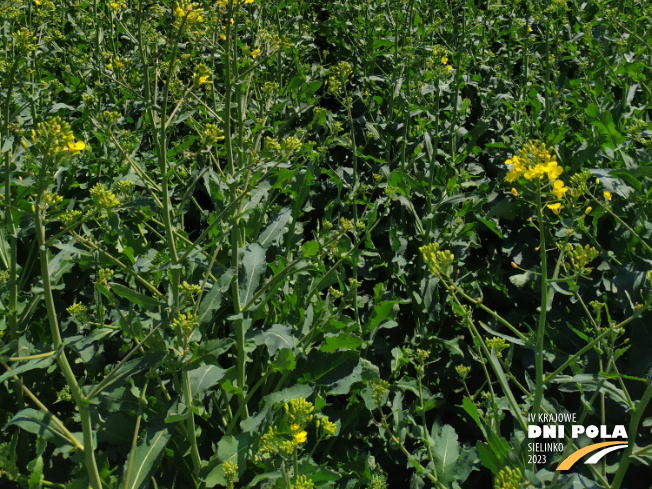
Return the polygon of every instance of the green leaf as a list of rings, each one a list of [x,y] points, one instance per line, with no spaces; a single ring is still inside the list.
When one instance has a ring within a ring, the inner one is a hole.
[[[43,477],[44,462],[42,456],[38,456],[28,464],[28,470],[30,471],[29,480],[29,489],[41,489],[42,486],[41,481]]]
[[[496,223],[490,220],[485,219],[478,216],[477,219],[481,222],[490,230],[498,236],[499,238],[504,239],[504,238],[498,227]]]
[[[228,268],[212,287],[209,292],[205,295],[200,304],[198,311],[198,318],[200,326],[203,326],[209,323],[219,308],[224,294],[229,288],[234,275],[234,270]]]
[[[275,355],[279,349],[293,349],[296,345],[298,340],[291,334],[292,330],[289,326],[278,324],[274,324],[267,330],[256,335],[254,338],[256,345],[266,344],[270,356]]]
[[[259,413],[255,416],[242,421],[240,425],[244,433],[245,432],[251,432],[259,428],[262,422],[269,411],[276,403],[284,403],[288,402],[292,399],[302,398],[307,398],[313,393],[313,389],[311,386],[304,384],[298,384],[291,387],[269,394],[263,399],[264,403],[263,407]]]
[[[316,255],[319,251],[319,243],[315,241],[309,241],[305,243],[301,246],[301,247],[303,254],[304,257],[308,257]]]
[[[124,298],[137,305],[151,311],[156,310],[160,303],[155,299],[142,293],[133,290],[120,284],[111,282],[110,285],[112,291],[117,295]]]
[[[350,374],[333,383],[330,387],[327,393],[331,395],[344,395],[349,393],[353,384],[357,382],[371,380],[375,380],[379,378],[379,368],[370,362],[364,359],[360,359],[359,363]]]
[[[363,339],[352,333],[342,333],[342,334],[326,336],[326,337],[320,348],[321,352],[332,353],[338,351],[339,349],[350,350],[355,350],[363,344]]]
[[[509,279],[514,285],[518,287],[522,287],[531,282],[535,279],[535,274],[528,272],[523,273],[510,276]]]
[[[0,383],[1,383],[15,375],[19,375],[25,372],[35,369],[41,369],[49,367],[53,363],[56,358],[56,355],[52,355],[52,356],[44,358],[35,359],[24,362],[19,362],[17,366],[6,372],[0,376]]]
[[[203,394],[205,390],[217,385],[217,384],[224,376],[227,371],[214,365],[203,365],[188,372],[191,389],[191,394],[193,398],[198,394]]]
[[[121,489],[145,489],[149,484],[149,480],[150,476],[158,466],[160,462],[160,456],[172,435],[171,429],[160,420],[149,425],[145,430],[145,438],[135,449],[133,456],[133,460],[131,464],[126,464]]]
[[[478,452],[478,455],[483,466],[489,469],[493,474],[497,474],[500,470],[502,468],[502,464],[500,464],[495,454],[491,449],[488,444],[478,441],[476,444],[476,448]]]
[[[442,484],[447,485],[451,482],[456,479],[458,459],[460,454],[460,447],[458,441],[458,437],[454,429],[449,425],[444,425],[438,434],[439,426],[435,423],[432,428],[432,434],[431,445],[435,462],[436,470],[439,480]]]
[[[477,407],[473,401],[469,397],[464,397],[463,402],[463,408],[482,430],[482,425],[480,421],[479,414]]]
[[[279,372],[288,371],[293,371],[296,367],[296,362],[295,357],[293,351],[288,349],[279,350],[274,359],[270,364],[271,369]]]
[[[226,486],[227,482],[223,470],[223,462],[229,461],[237,464],[238,468],[238,476],[242,476],[246,468],[247,462],[247,457],[252,444],[252,436],[248,433],[241,433],[235,436],[223,436],[218,443],[217,453],[211,461],[216,464],[212,469],[202,471],[206,473],[203,478],[207,488],[211,488],[218,484]],[[217,464],[219,459],[222,463]]]
[[[266,267],[265,250],[257,243],[253,243],[241,251],[241,262],[244,270],[240,282],[240,302],[242,306],[248,304],[254,296],[259,284],[260,278]]]
[[[262,247],[266,249],[278,239],[284,233],[286,224],[291,220],[291,211],[289,207],[284,207],[269,223],[268,225],[258,238],[258,242]]]
[[[579,374],[573,376],[559,375],[552,381],[563,385],[559,389],[564,392],[589,391],[597,391],[602,393],[607,397],[628,410],[631,406],[623,390],[617,387],[598,374]]]
[[[383,301],[374,306],[374,317],[370,320],[368,328],[366,328],[367,332],[371,332],[380,327],[392,328],[398,325],[393,319],[395,316],[394,306],[400,303],[400,301],[390,300],[388,301]],[[384,321],[388,321],[386,323],[382,324]],[[391,317],[391,319],[387,319]]]
[[[57,445],[67,444],[72,446],[70,441],[53,421],[51,413],[45,413],[31,408],[27,408],[16,413],[6,426],[14,425],[19,427],[30,433],[36,434],[40,438],[42,438]],[[79,442],[83,439],[82,433],[72,433]]]
[[[131,360],[122,365],[113,375],[104,387],[105,388],[117,382],[121,382],[126,378],[130,378],[139,373],[152,368],[159,364],[167,354],[165,352],[159,351],[142,357]]]

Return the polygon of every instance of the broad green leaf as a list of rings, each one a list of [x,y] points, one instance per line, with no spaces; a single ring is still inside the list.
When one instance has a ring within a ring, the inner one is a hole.
[[[359,363],[350,374],[333,383],[330,387],[327,393],[331,395],[344,395],[349,393],[353,384],[357,382],[372,380],[377,380],[379,377],[379,368],[370,362],[364,359],[360,359]]]
[[[28,464],[28,470],[30,471],[29,480],[29,489],[41,489],[42,485],[41,481],[43,476],[44,462],[42,456],[39,455],[38,457]]]
[[[442,484],[447,485],[455,479],[457,474],[457,466],[460,453],[460,447],[458,441],[458,437],[454,429],[449,425],[444,425],[439,432],[439,426],[435,424],[432,429],[431,437],[431,446],[435,460],[436,471],[439,479]]]
[[[626,409],[631,407],[629,402],[623,390],[617,387],[598,374],[580,374],[572,376],[559,375],[552,381],[561,384],[560,390],[565,392],[586,391],[597,391],[602,393],[609,398]]]
[[[27,408],[16,413],[6,426],[15,425],[26,431],[57,445],[66,444],[72,444],[60,429],[52,420],[52,414],[46,413],[31,408]],[[72,433],[77,440],[81,441],[83,437],[82,433]]]
[[[499,238],[504,239],[504,238],[501,232],[498,228],[498,225],[493,221],[486,219],[477,216],[477,219],[481,222],[490,230],[498,236]]]
[[[240,276],[240,302],[242,306],[248,304],[254,296],[259,284],[261,276],[266,268],[265,250],[257,243],[252,243],[246,248],[240,251],[241,255],[241,260],[243,272]]]
[[[139,373],[154,367],[163,360],[166,355],[166,352],[158,351],[160,352],[155,352],[142,357],[131,360],[122,365],[114,374],[112,370],[112,376],[103,389],[117,382],[122,382],[125,378],[130,378]]]
[[[284,371],[290,371],[294,370],[296,366],[296,362],[295,357],[293,351],[288,349],[279,350],[274,359],[270,364],[270,367],[275,371],[283,372]]]
[[[524,272],[526,273],[517,274],[510,276],[509,279],[514,285],[520,288],[531,282],[535,279],[535,274],[528,272]]]
[[[292,329],[291,327],[279,324],[274,324],[269,329],[258,334],[254,337],[254,341],[259,345],[266,344],[270,356],[274,355],[280,349],[293,349],[297,343],[297,339],[292,334]]]
[[[142,293],[133,290],[121,284],[111,282],[110,285],[111,290],[117,295],[124,298],[137,305],[151,311],[155,310],[159,306],[159,302],[155,299]]]
[[[498,460],[495,453],[491,449],[488,444],[477,441],[476,446],[480,460],[484,467],[488,468],[493,474],[497,474],[500,470],[502,468],[502,464]]]
[[[284,207],[268,224],[268,225],[258,238],[258,242],[262,247],[266,249],[278,239],[284,233],[286,224],[291,220],[291,211],[289,207]]]
[[[303,254],[304,257],[308,257],[316,255],[319,251],[319,243],[315,241],[309,241],[305,243],[301,246],[301,247]]]
[[[251,192],[248,201],[245,201],[243,208],[243,212],[245,213],[254,209],[268,193],[271,186],[269,182],[265,181],[261,181]]]
[[[56,358],[56,355],[54,355],[45,358],[35,359],[23,362],[17,362],[12,365],[12,369],[10,371],[6,371],[4,374],[0,375],[0,383],[1,383],[15,375],[19,375],[25,372],[35,369],[41,369],[49,367],[53,363]]]
[[[304,384],[298,384],[291,387],[269,394],[263,399],[264,405],[260,412],[255,416],[241,422],[241,427],[244,432],[250,432],[259,428],[262,422],[269,411],[276,403],[284,403],[288,402],[292,399],[302,398],[307,398],[313,393],[313,389],[311,386]]]
[[[224,376],[227,371],[214,365],[203,365],[188,372],[191,389],[191,394],[193,398],[198,394],[203,398],[203,392],[213,386],[217,386],[219,382]]]
[[[303,371],[300,381],[323,386],[330,386],[352,373],[359,363],[359,357],[358,353],[351,351],[343,351],[330,354],[316,350],[312,350],[308,355],[306,362],[302,362]]]
[[[482,425],[479,418],[479,413],[475,404],[472,400],[467,397],[464,397],[463,402],[463,408],[482,430]]]
[[[352,333],[343,333],[341,334],[326,336],[320,348],[321,351],[328,353],[332,353],[338,351],[339,349],[350,350],[354,350],[358,348],[363,344],[363,339]]]
[[[367,328],[366,329],[368,333],[379,327],[387,327],[391,328],[397,325],[393,320],[396,314],[394,310],[395,305],[399,303],[399,301],[390,300],[388,301],[383,301],[373,307],[375,315],[371,319]],[[388,320],[390,318],[388,322],[390,324],[381,326],[384,321]]]
[[[132,463],[125,464],[123,479],[121,486],[122,489],[143,489],[149,486],[150,476],[158,467],[160,460],[160,456],[165,447],[172,436],[171,425],[166,425],[160,420],[148,426],[145,430],[145,437],[134,450]]]
[[[226,486],[227,482],[224,475],[223,466],[224,462],[229,461],[237,464],[238,468],[238,475],[241,476],[245,471],[247,464],[247,457],[252,444],[252,436],[248,433],[241,433],[235,436],[223,436],[218,443],[217,454],[212,458],[211,462],[216,464],[212,469],[203,471],[206,475],[202,477],[204,480],[207,488],[211,488],[218,484]],[[221,463],[217,464],[218,459]]]
[[[234,275],[234,270],[228,268],[211,288],[209,292],[205,295],[200,304],[198,311],[198,318],[200,326],[204,326],[211,321],[213,316],[219,308],[224,294],[229,288]]]

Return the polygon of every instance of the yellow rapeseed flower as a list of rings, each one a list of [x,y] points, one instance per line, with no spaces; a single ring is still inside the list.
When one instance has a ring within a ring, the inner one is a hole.
[[[441,57],[441,63],[445,65],[449,64],[448,63],[448,57],[445,55]]]
[[[204,84],[208,80],[208,76],[200,76],[198,80],[198,84],[200,85]]]
[[[75,142],[69,142],[68,141],[67,146],[68,147],[63,150],[69,152],[73,155],[75,155],[86,148],[85,142],[81,141],[77,141]]]
[[[296,446],[296,445],[305,443],[307,440],[307,431],[302,431],[294,434],[293,437],[292,443]]]
[[[252,51],[251,56],[255,59],[260,53],[260,49],[256,49]]]
[[[556,180],[554,183],[552,193],[554,195],[558,198],[562,198],[564,195],[569,189],[565,186],[563,181],[561,180]]]
[[[548,204],[547,206],[555,215],[559,215],[560,210],[561,206],[561,203],[557,203],[553,204]]]
[[[611,201],[612,199],[612,195],[609,191],[605,191],[603,194],[604,198],[608,201]]]
[[[300,429],[301,428],[299,424],[295,423],[296,424],[292,424],[290,428],[293,433],[296,432],[298,432]]]

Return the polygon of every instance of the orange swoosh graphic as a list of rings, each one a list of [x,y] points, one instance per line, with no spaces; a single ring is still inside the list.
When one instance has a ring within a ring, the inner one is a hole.
[[[556,470],[567,470],[571,468],[580,458],[587,454],[597,450],[604,447],[615,445],[627,445],[627,442],[619,441],[615,441],[611,442],[603,442],[590,445],[580,449],[575,452],[569,456],[558,466]]]

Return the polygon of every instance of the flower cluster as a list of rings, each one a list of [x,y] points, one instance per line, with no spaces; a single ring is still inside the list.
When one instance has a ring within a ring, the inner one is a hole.
[[[204,18],[203,16],[204,12],[197,3],[191,3],[184,0],[175,4],[174,13],[175,17],[183,21],[185,27],[190,28],[203,22]]]
[[[290,489],[312,489],[314,488],[314,484],[311,479],[310,479],[305,476],[298,476],[294,482],[290,484]]]
[[[96,206],[102,209],[110,209],[119,205],[120,205],[120,201],[116,195],[112,192],[105,189],[101,183],[97,183],[90,191],[90,194],[92,199]]]
[[[108,281],[113,277],[114,273],[114,271],[108,268],[103,268],[98,270],[98,283],[103,286],[106,287],[108,286]]]
[[[494,337],[486,340],[486,344],[489,349],[493,349],[498,357],[502,357],[502,351],[509,346],[504,338]]]
[[[85,323],[88,319],[87,312],[88,314],[88,308],[84,305],[80,303],[75,302],[70,306],[66,310],[70,315],[73,319],[81,323]]]
[[[439,243],[432,243],[421,247],[420,248],[423,258],[433,275],[441,275],[439,274],[449,275],[454,259],[454,255],[448,250],[439,251]]]
[[[471,368],[470,366],[460,364],[455,367],[456,372],[460,378],[461,381],[465,381],[465,380],[468,376],[470,374]]]
[[[330,421],[328,417],[324,417],[316,421],[316,426],[319,433],[319,439],[327,439],[335,435],[337,430],[337,424]]]
[[[85,143],[81,141],[76,142],[70,126],[67,122],[62,121],[60,117],[56,116],[43,123],[38,123],[36,130],[32,130],[31,137],[31,141],[37,151],[47,157],[66,159],[76,155],[86,147]]]
[[[121,180],[116,183],[116,189],[118,193],[122,196],[126,198],[132,195],[136,185],[134,181],[130,180]]]
[[[272,426],[268,430],[261,438],[261,443],[258,450],[257,458],[265,458],[277,455],[288,456],[296,453],[297,447],[307,442],[308,438],[307,425],[312,421],[313,417],[314,405],[303,398],[293,399],[284,405],[285,416],[283,425],[289,427],[289,431],[280,429],[276,426]],[[333,435],[336,431],[336,425],[328,420],[328,418],[321,418],[316,425],[320,434],[320,439],[324,439]]]
[[[298,399],[293,399],[284,405],[284,409],[286,414],[286,419],[289,425],[293,426],[296,425],[304,426],[312,420],[313,418],[314,405],[306,400],[305,398],[300,398]]]
[[[494,481],[494,489],[521,489],[523,486],[523,476],[519,468],[513,469],[509,467],[505,467],[499,471]]]
[[[194,298],[201,293],[201,286],[192,284],[190,284],[186,281],[179,285],[180,290],[186,297],[194,299]]]
[[[527,180],[540,179],[546,174],[551,182],[555,182],[563,172],[563,168],[559,166],[554,155],[550,154],[543,143],[537,143],[530,141],[520,150],[519,154],[512,157],[506,160],[505,164],[510,165],[511,169],[506,177],[506,182],[512,182],[518,179],[522,176]],[[557,197],[561,197],[565,191],[557,190],[557,192],[562,194]],[[561,189],[563,182],[555,188]]]
[[[173,320],[172,324],[175,329],[183,342],[187,343],[195,329],[199,326],[198,318],[195,314],[191,313],[185,314],[181,313],[178,317]]]
[[[235,484],[238,480],[238,465],[235,463],[228,460],[222,463],[222,467],[227,484],[227,489],[233,489],[235,486]]]
[[[385,401],[389,391],[390,384],[386,380],[380,379],[371,382],[371,389],[373,394],[373,398],[376,405],[380,407]]]
[[[523,178],[528,181],[541,181],[543,177],[547,177],[548,182],[551,186],[550,191],[553,196],[559,199],[563,198],[566,193],[569,189],[559,177],[564,172],[563,168],[558,163],[555,156],[550,153],[543,143],[538,143],[531,141],[524,145],[517,155],[508,158],[505,162],[510,168],[505,180],[510,183]],[[561,203],[552,203],[546,205],[555,215],[559,214],[561,207]],[[514,196],[518,196],[518,190],[512,187],[511,192]]]
[[[208,66],[203,63],[200,63],[193,74],[193,85],[196,87],[206,84],[211,84],[211,80],[212,74]]]
[[[346,85],[348,81],[353,75],[352,69],[349,63],[344,61],[337,64],[333,70],[327,81],[328,87],[328,93],[338,98],[344,96],[346,89]]]
[[[586,265],[598,257],[599,253],[595,248],[587,244],[583,247],[578,244],[572,244],[568,243],[565,248],[566,255],[570,260],[572,268],[578,273],[584,274],[590,272],[590,269]]]

